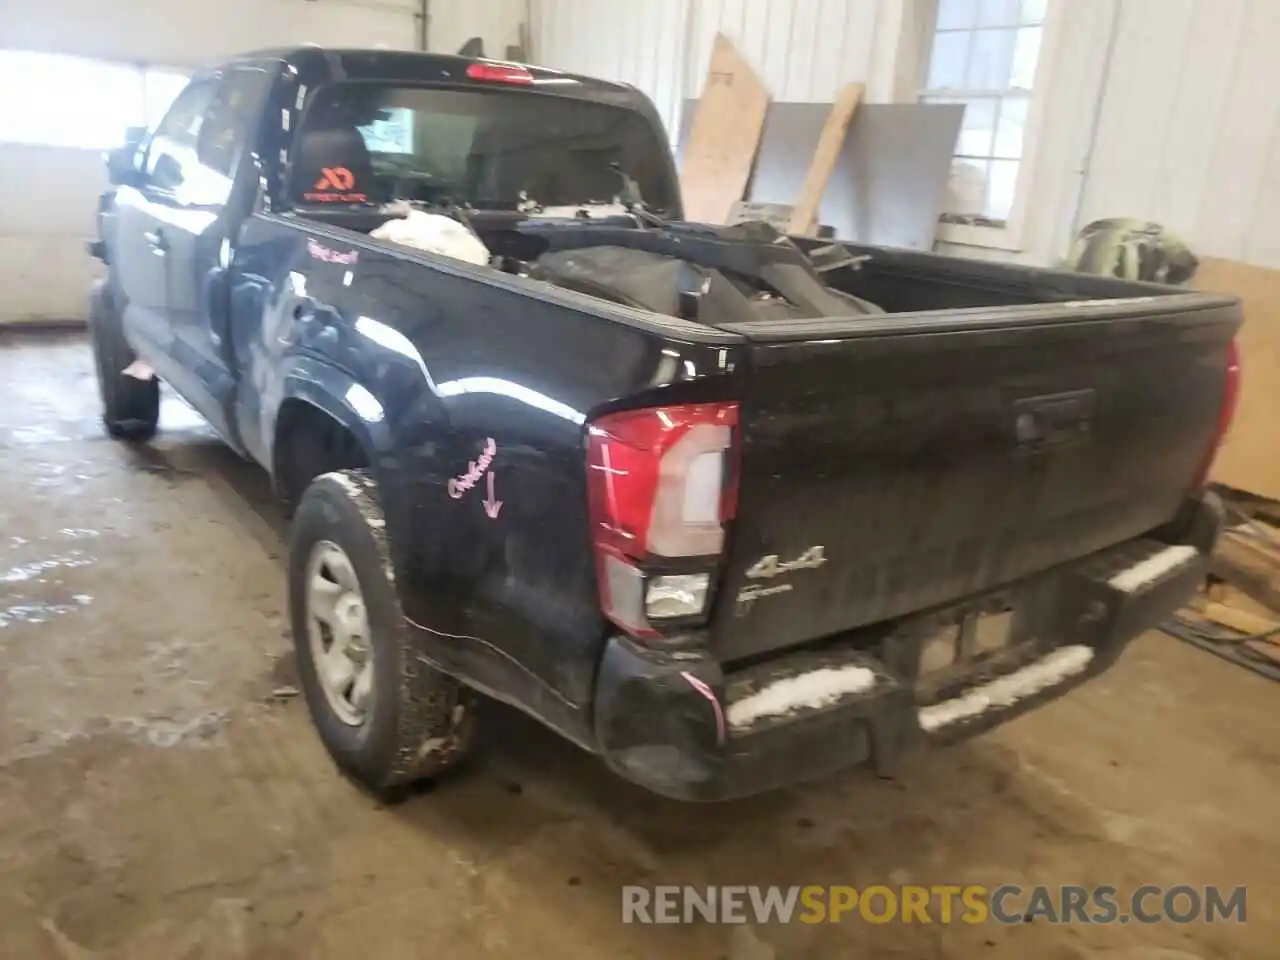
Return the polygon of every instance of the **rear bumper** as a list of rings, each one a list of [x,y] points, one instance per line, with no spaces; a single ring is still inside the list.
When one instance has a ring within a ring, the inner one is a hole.
[[[792,653],[728,673],[706,652],[659,653],[619,636],[609,642],[597,680],[596,739],[609,766],[626,778],[662,795],[685,800],[713,801],[751,795],[821,777],[850,766],[867,765],[888,776],[907,753],[929,742],[946,743],[969,737],[1037,707],[1111,667],[1132,638],[1161,621],[1192,595],[1207,572],[1209,554],[1221,523],[1219,505],[1206,498],[1192,549],[1144,539],[1090,557],[1005,591],[1015,611],[1015,649],[995,667],[988,663],[937,703],[919,703],[913,676],[891,666],[903,660],[893,652],[911,643],[912,623],[906,620],[886,636],[839,639],[821,649]]]

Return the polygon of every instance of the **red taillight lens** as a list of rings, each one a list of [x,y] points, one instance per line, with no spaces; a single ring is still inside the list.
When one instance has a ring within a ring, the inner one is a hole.
[[[732,454],[738,418],[737,403],[709,403],[641,409],[604,416],[589,424],[587,466],[592,538],[597,557],[602,608],[612,621],[640,635],[654,635],[645,611],[651,601],[645,570],[647,561],[666,558],[709,558],[708,569],[717,561],[724,545],[724,524],[732,517],[737,498],[736,460]]]
[[[470,79],[492,82],[523,85],[531,85],[534,79],[528,69],[517,65],[474,63],[467,66],[466,74]]]
[[[1218,426],[1195,485],[1198,490],[1208,482],[1214,460],[1228,433],[1236,411],[1239,396],[1241,373],[1241,363],[1238,343],[1233,338],[1228,348],[1222,405],[1220,409]]]

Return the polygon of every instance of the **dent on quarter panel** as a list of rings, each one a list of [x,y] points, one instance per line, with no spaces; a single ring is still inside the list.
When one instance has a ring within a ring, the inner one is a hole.
[[[256,299],[272,335],[241,336],[241,348],[268,422],[287,392],[279,372],[289,367],[311,377],[343,374],[342,399],[378,436],[371,449],[405,616],[419,626],[424,655],[518,705],[549,713],[551,723],[581,742],[589,738],[580,709],[588,702],[604,634],[588,544],[582,428],[593,409],[652,385],[662,367],[664,338],[651,331],[609,322],[582,308],[574,309],[442,271],[355,239],[349,247],[324,234],[323,245],[350,260],[347,250],[359,249],[353,264],[310,255],[307,225],[259,215],[248,223],[238,259],[246,269],[244,308]],[[315,306],[314,315],[294,323],[290,306],[302,291]],[[449,483],[474,474],[474,482],[461,498],[450,496]],[[478,468],[492,440],[492,457]],[[713,357],[701,367],[717,372]]]

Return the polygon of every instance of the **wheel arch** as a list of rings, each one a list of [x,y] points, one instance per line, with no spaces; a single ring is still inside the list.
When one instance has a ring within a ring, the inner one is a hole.
[[[367,468],[378,483],[384,480],[379,454],[389,446],[380,404],[373,392],[344,370],[306,357],[296,362],[284,378],[279,402],[272,412],[268,458],[273,486],[278,496],[288,505],[295,505],[308,482],[321,473],[344,468]]]

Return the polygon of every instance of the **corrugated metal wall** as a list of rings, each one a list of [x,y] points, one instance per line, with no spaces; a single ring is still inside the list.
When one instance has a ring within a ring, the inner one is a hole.
[[[669,129],[675,129],[682,100],[699,94],[716,32],[725,32],[757,69],[776,101],[830,101],[844,81],[868,80],[872,72],[878,13],[885,6],[877,0],[534,0],[535,59],[549,66],[635,84],[653,99]]]
[[[1198,253],[1280,268],[1280,2],[1276,0],[1121,0],[1112,60],[1098,117],[1097,139],[1088,171],[1079,225],[1104,216],[1150,217],[1183,235]]]
[[[721,31],[737,43],[746,57],[757,67],[776,101],[818,102],[832,100],[843,83],[853,80],[866,80],[871,72],[877,0],[794,0],[778,4],[772,0],[701,0],[696,6],[695,40],[689,67],[693,90],[701,84],[716,33]]]
[[[429,0],[428,48],[433,52],[454,53],[474,35],[484,38],[486,55],[498,59],[506,58],[506,46],[519,43],[519,25],[528,19],[530,8],[529,0],[433,0]]]
[[[1280,267],[1280,0],[1054,0],[1065,5],[1055,58],[1022,252],[948,247],[972,255],[1049,264],[1065,253],[1072,231],[1101,216],[1130,216],[1154,219],[1183,234],[1200,254]],[[698,96],[714,33],[722,29],[757,67],[777,100],[830,100],[841,81],[870,81],[869,100],[911,98],[911,82],[890,89],[877,81],[895,69],[903,38],[889,23],[917,0],[534,0],[535,58],[549,65],[633,83],[652,96],[672,129],[683,97]]]
[[[566,71],[581,73],[635,85],[651,97],[669,127],[682,97],[682,77],[690,10],[688,0],[534,0],[533,58],[539,63]]]
[[[26,49],[174,66],[199,66],[246,51],[301,43],[414,46],[416,0],[329,0],[323,3],[305,3],[300,0],[225,0],[216,4],[186,3],[164,0],[42,0],[38,3],[0,0],[0,49]],[[447,6],[464,0],[448,0]]]

